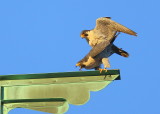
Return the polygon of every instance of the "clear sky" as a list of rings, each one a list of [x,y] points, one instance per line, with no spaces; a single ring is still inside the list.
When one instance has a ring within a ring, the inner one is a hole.
[[[138,37],[131,36],[126,34],[121,34],[115,42],[116,45],[131,53],[129,58],[124,58],[117,55],[110,56],[111,69],[120,69],[122,81],[115,81],[104,89],[98,92],[91,92],[91,99],[84,105],[78,106],[70,105],[69,111],[65,114],[142,114],[160,114],[160,91],[159,86],[160,74],[158,74],[160,60],[160,46],[159,44],[160,40],[159,35],[160,31],[160,9],[160,0],[83,0],[0,0],[0,54],[1,52],[0,61],[0,75],[13,74],[43,73],[56,72],[79,71],[75,66],[76,62],[80,60],[90,49],[89,45],[87,44],[85,40],[80,38],[80,32],[85,29],[90,29],[94,28],[96,18],[110,16],[114,20],[130,28],[138,33]],[[14,109],[8,114],[48,114],[41,112],[25,109]]]

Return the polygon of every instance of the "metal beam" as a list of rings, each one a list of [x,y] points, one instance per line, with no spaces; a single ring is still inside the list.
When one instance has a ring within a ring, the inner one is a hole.
[[[90,96],[90,91],[98,91],[102,89],[112,82],[114,80],[119,80],[120,78],[120,74],[119,70],[108,70],[107,72],[103,72],[101,73],[98,71],[68,72],[52,73],[30,74],[7,75],[0,75],[0,85],[1,89],[0,94],[1,108],[1,112],[0,114],[7,114],[9,110],[13,109],[17,107],[26,108],[45,112],[52,113],[63,113],[67,111],[69,106],[67,105],[69,104],[80,105],[84,104],[89,100]]]

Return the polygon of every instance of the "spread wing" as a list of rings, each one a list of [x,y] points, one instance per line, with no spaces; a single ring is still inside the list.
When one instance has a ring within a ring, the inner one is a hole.
[[[78,62],[87,61],[89,57],[93,57],[92,58],[96,56],[104,50],[110,43],[108,40],[105,40],[100,43],[94,46],[86,56],[81,60]]]
[[[110,19],[111,18],[101,17],[103,18],[98,18],[96,21],[96,25],[95,29],[96,29],[102,32],[102,33],[106,33],[105,32],[109,34],[113,33],[115,31],[126,33],[132,35],[137,36],[137,33],[126,27]]]

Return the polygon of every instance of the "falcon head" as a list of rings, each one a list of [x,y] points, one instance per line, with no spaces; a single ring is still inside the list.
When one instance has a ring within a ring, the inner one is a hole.
[[[79,62],[76,64],[76,68],[78,65],[80,68],[80,70],[86,66],[81,62]]]
[[[88,36],[88,32],[91,30],[83,30],[80,35],[80,37],[85,38],[89,37]]]

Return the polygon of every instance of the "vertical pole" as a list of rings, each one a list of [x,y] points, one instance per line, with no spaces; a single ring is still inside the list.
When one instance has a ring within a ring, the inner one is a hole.
[[[2,88],[4,87],[0,86],[0,114],[3,114],[3,108],[2,99],[3,93],[2,90],[3,92]]]
[[[4,87],[0,86],[0,114],[8,114],[8,111],[7,110],[3,110],[5,109],[4,106],[3,99],[4,101]]]
[[[4,97],[4,87],[2,86],[0,86],[0,114],[8,114],[8,108],[6,107],[4,107],[4,101],[3,103]]]

